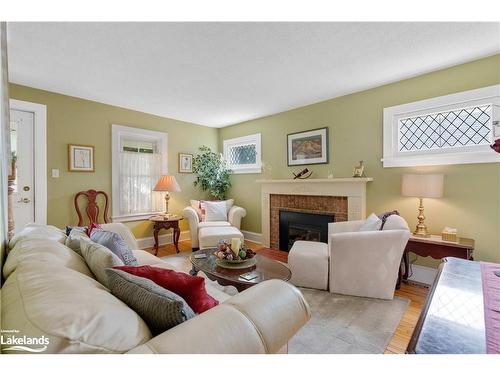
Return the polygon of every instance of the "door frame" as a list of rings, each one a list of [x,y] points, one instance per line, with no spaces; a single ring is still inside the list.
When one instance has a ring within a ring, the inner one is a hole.
[[[37,103],[13,99],[9,99],[10,110],[16,110],[34,113],[34,132],[33,136],[34,142],[34,181],[35,185],[34,200],[34,215],[35,223],[40,224],[47,224],[47,148],[46,144],[47,140],[47,133],[46,128],[47,124],[46,117],[46,105]]]

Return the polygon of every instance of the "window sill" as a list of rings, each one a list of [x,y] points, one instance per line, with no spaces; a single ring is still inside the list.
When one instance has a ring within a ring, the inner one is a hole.
[[[258,174],[262,173],[262,168],[258,167],[259,168],[254,168],[236,169],[231,169],[231,173],[234,174]]]
[[[443,165],[466,164],[489,163],[496,163],[500,162],[500,155],[492,150],[488,151],[469,153],[441,154],[401,157],[383,158],[382,160],[384,168],[391,167],[409,167],[428,166]]]
[[[147,220],[152,216],[164,213],[163,211],[158,211],[160,212],[155,212],[139,214],[130,215],[114,216],[112,218],[112,222],[125,222],[142,221]]]

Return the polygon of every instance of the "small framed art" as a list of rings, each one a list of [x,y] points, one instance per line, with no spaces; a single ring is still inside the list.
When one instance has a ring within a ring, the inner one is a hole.
[[[68,144],[68,168],[70,172],[94,172],[94,146],[78,145],[72,144]]]
[[[192,173],[193,156],[192,154],[184,153],[179,153],[178,158],[179,168],[178,166],[179,172],[180,173]]]
[[[287,140],[288,166],[318,164],[324,164],[328,163],[328,128],[315,129],[296,133],[288,134]]]

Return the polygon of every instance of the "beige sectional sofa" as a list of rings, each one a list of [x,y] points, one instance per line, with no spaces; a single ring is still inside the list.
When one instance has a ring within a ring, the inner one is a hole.
[[[310,318],[309,308],[300,291],[290,284],[277,280],[266,281],[232,297],[228,295],[210,283],[206,283],[207,292],[220,301],[219,305],[155,337],[141,318],[125,304],[114,296],[96,280],[82,257],[64,245],[66,237],[64,232],[52,226],[29,226],[11,241],[9,254],[3,267],[4,284],[1,292],[2,304],[1,317],[3,330],[15,330],[14,335],[37,338],[42,337],[48,338],[49,343],[43,353],[281,353],[286,351],[287,342]],[[170,263],[141,250],[133,250],[139,264],[174,269]],[[137,242],[127,227],[121,224],[105,224],[103,228],[121,234],[132,249],[137,249]],[[2,345],[3,352],[24,352],[9,350],[8,345]]]

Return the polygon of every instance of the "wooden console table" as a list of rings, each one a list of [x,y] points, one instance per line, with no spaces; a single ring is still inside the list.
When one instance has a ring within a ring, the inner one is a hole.
[[[473,260],[473,253],[475,242],[473,239],[463,238],[458,238],[458,242],[443,241],[440,236],[433,235],[427,238],[414,236],[412,235],[408,242],[403,255],[404,268],[404,272],[402,276],[403,280],[407,280],[409,276],[409,252],[412,252],[420,256],[425,257],[429,256],[435,259],[442,259],[446,257],[452,257],[469,260]]]

